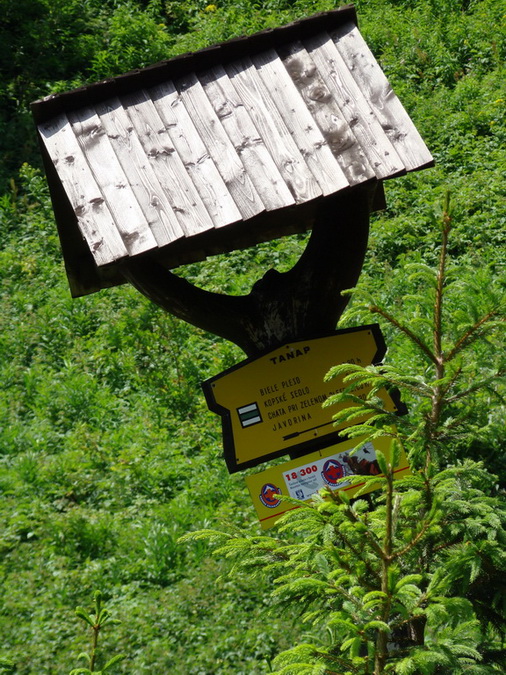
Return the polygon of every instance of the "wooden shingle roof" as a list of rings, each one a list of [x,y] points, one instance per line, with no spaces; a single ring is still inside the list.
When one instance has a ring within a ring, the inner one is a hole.
[[[383,180],[432,165],[432,157],[356,27],[355,9],[347,7],[169,60],[145,69],[34,103],[31,107],[37,123],[72,295],[80,295],[121,282],[121,261],[150,252],[172,267],[311,227],[316,204],[335,193],[372,180]]]

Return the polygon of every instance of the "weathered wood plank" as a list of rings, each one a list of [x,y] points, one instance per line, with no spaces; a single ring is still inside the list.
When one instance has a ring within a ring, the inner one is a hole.
[[[168,201],[173,209],[184,232],[187,237],[198,234],[214,227],[213,222],[196,188],[190,178],[151,99],[145,91],[140,90],[120,97],[121,102],[125,108],[148,158]]]
[[[349,70],[368,101],[386,134],[392,143],[408,171],[415,170],[432,163],[433,159],[415,126],[399,100],[374,56],[354,24],[348,23],[332,32],[331,36]]]
[[[303,44],[311,55],[323,79],[327,85],[373,168],[378,179],[382,179],[406,172],[404,164],[396,152],[342,58],[333,41],[326,32],[303,40]]]
[[[129,118],[118,97],[94,105],[97,111],[114,150],[121,164],[131,188],[135,195],[158,245],[165,246],[185,235],[177,219],[151,166]]]
[[[280,50],[281,56],[289,75],[298,89],[307,107],[321,131],[325,139],[351,186],[365,182],[375,177],[375,173],[339,107],[318,71],[313,60],[301,42],[295,42]]]
[[[69,120],[63,112],[39,127],[39,131],[76,215],[79,228],[87,242],[96,264],[102,266],[128,256],[128,252],[118,231],[115,223],[102,194],[84,157]]]
[[[180,96],[172,82],[168,81],[149,91],[158,112],[165,125],[175,147],[194,183],[216,227],[222,227],[241,220],[242,216],[228,190],[218,170],[180,98]]]
[[[268,211],[284,207],[295,203],[293,196],[285,183],[271,156],[223,67],[220,66],[198,74],[202,86],[222,125],[233,144],[251,180]]]
[[[157,247],[157,243],[149,227],[146,219],[124,173],[95,108],[85,107],[67,114],[75,135],[97,183],[108,205],[129,255],[137,255]]]
[[[348,181],[306,105],[276,51],[272,49],[253,56],[252,60],[272,98],[286,126],[290,132],[305,161],[321,188],[324,195],[332,194],[349,186]]]
[[[261,78],[252,62],[248,57],[227,65],[225,68],[255,125],[275,162],[285,182],[294,196],[296,203],[302,203],[322,195],[322,191],[308,167]]]
[[[190,73],[186,77],[176,80],[175,84],[181,96],[181,100],[195,124],[204,143],[216,164],[225,183],[244,219],[251,218],[265,210],[265,205],[256,190],[243,164],[226,132],[223,128],[200,82],[194,73]]]

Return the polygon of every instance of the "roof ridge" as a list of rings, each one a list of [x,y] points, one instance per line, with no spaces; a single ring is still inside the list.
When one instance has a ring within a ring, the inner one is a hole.
[[[248,55],[249,56],[272,47],[295,41],[324,30],[332,30],[347,22],[358,24],[355,6],[351,4],[336,9],[323,12],[274,28],[268,28],[252,34],[233,38],[198,50],[177,55],[167,60],[156,63],[141,69],[136,69],[120,75],[83,86],[63,93],[52,94],[31,103],[31,110],[36,123],[41,124],[64,110],[65,112],[101,101],[114,96],[120,96],[138,88],[142,80],[142,87],[152,87],[168,79],[176,78],[189,72],[204,69]]]

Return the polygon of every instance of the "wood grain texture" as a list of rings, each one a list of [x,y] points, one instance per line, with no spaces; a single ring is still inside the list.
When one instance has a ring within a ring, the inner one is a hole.
[[[356,81],[357,85],[366,97],[383,129],[402,160],[407,170],[411,171],[431,164],[433,159],[415,126],[402,105],[369,48],[356,27],[351,22],[332,32],[331,36],[348,69]]]
[[[157,243],[113,149],[106,132],[95,109],[90,107],[86,107],[69,113],[68,117],[83,154],[104,197],[129,255],[137,255],[157,247]]]
[[[302,203],[322,195],[322,191],[306,164],[299,150],[261,78],[250,59],[242,59],[226,66],[225,70],[231,79],[256,127],[269,151],[283,178],[293,195],[296,203]]]
[[[377,178],[382,179],[406,172],[404,165],[384,131],[332,40],[328,34],[324,33],[303,40],[303,44],[311,55],[319,71],[357,139],[375,172]]]
[[[328,195],[350,186],[348,181],[306,105],[297,88],[287,72],[283,63],[275,50],[271,49],[251,58],[260,75],[286,126],[291,134],[307,165],[316,179],[324,195]]]
[[[389,178],[432,165],[432,157],[356,27],[356,16],[351,6],[347,10],[320,14],[313,19],[232,41],[57,97],[51,97],[34,108],[44,146],[43,154],[69,277],[79,279],[79,293],[123,282],[123,258],[155,260],[172,267],[312,228],[319,206],[350,192],[359,200],[363,189]],[[367,207],[383,208],[381,200]]]
[[[199,130],[199,134],[216,164],[227,187],[244,219],[253,217],[264,211],[265,207],[230,139],[224,129],[195,73],[191,73],[184,78],[176,80],[175,84],[181,96],[182,101],[190,116]]]
[[[347,179],[348,183],[352,186],[365,182],[375,177],[375,173],[352,130],[320,74],[313,60],[300,41],[285,47],[280,53],[288,73],[301,95],[310,113],[318,126]]]
[[[226,72],[221,66],[198,74],[198,77],[213,108],[242,162],[246,171],[268,211],[273,210],[294,204],[295,200],[285,183],[265,144]]]
[[[104,198],[82,153],[68,117],[63,113],[39,126],[39,131],[52,161],[56,169],[77,218],[78,227],[86,240],[97,265],[104,265],[126,257],[128,253]]]
[[[151,99],[145,91],[137,91],[119,98],[127,112],[157,178],[184,232],[187,237],[198,234],[214,227],[213,222],[196,188],[191,180]]]
[[[150,90],[150,94],[157,110],[171,138],[173,143],[201,197],[216,227],[222,227],[241,220],[242,216],[206,147],[202,140],[172,81],[168,81]]]
[[[148,224],[159,247],[166,245],[184,236],[183,231],[152,168],[131,122],[119,99],[114,98],[95,105],[99,117],[126,176],[129,184],[147,220]]]

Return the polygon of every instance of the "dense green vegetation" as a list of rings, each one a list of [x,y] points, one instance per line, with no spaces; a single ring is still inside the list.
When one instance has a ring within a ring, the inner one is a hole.
[[[205,539],[178,545],[177,538],[192,530],[208,528],[255,535],[259,529],[241,475],[228,476],[221,454],[219,420],[208,412],[198,383],[243,358],[238,348],[164,314],[127,285],[71,301],[46,186],[40,170],[36,138],[28,107],[34,99],[232,37],[336,6],[328,0],[224,0],[215,4],[153,0],[0,0],[0,137],[2,145],[0,172],[0,372],[0,585],[0,656],[12,660],[19,675],[66,673],[80,665],[76,656],[87,649],[89,636],[73,609],[79,605],[91,610],[93,590],[100,589],[119,624],[106,627],[101,644],[107,659],[119,653],[127,656],[109,672],[191,675],[249,675],[269,672],[275,655],[299,643],[307,629],[292,609],[272,611],[272,575],[250,582],[247,576],[226,577],[227,561],[209,555]],[[388,210],[374,216],[362,287],[378,305],[429,336],[429,305],[421,301],[424,281],[410,265],[438,266],[442,200],[447,187],[452,191],[452,230],[449,243],[451,295],[444,311],[457,336],[492,307],[504,292],[506,142],[506,14],[501,0],[364,0],[356,3],[362,31],[437,160],[436,168],[391,181],[386,187]],[[466,431],[452,436],[437,455],[438,471],[470,458],[485,463],[474,470],[481,484],[459,483],[460,504],[475,497],[478,486],[497,511],[504,497],[505,471],[500,452],[505,448],[504,392],[486,381],[463,406],[457,400],[448,419],[464,418]],[[284,270],[298,257],[304,238],[293,237],[190,267],[184,273],[204,287],[242,293],[271,265]],[[481,594],[504,618],[504,609],[493,595],[501,578],[478,573],[479,586],[468,590],[469,600],[452,610],[466,626],[464,638],[477,653],[487,651],[486,669],[465,672],[504,672],[504,656],[486,615],[479,615],[488,633],[478,635],[473,617],[480,607],[467,604]],[[427,364],[408,340],[399,339],[392,324],[354,299],[342,325],[380,320],[390,346],[387,362],[422,380],[430,378]],[[469,347],[461,367],[469,381],[478,383],[497,371],[504,348],[503,334],[497,329]],[[504,525],[477,509],[467,514],[477,526],[465,535],[486,538],[485,522],[503,547],[494,553],[494,570],[504,568]],[[408,395],[412,424],[423,418],[425,401]],[[431,671],[450,675],[459,672],[453,664]],[[288,544],[299,540],[290,527],[283,536]],[[444,606],[432,624],[444,628]]]
[[[469,457],[478,455],[472,441],[486,429],[496,437],[497,428],[478,411],[490,410],[487,399],[490,386],[504,371],[501,334],[501,289],[492,278],[473,280],[467,268],[449,264],[447,255],[452,220],[448,195],[442,215],[440,259],[436,270],[420,262],[407,264],[403,274],[405,310],[393,310],[374,303],[374,290],[361,287],[354,291],[356,301],[350,315],[365,309],[382,317],[403,343],[402,353],[410,359],[378,367],[346,363],[332,367],[326,378],[343,377],[349,388],[329,399],[324,405],[347,404],[335,416],[336,421],[348,420],[354,425],[347,430],[359,449],[365,442],[390,437],[390,452],[375,451],[382,476],[343,478],[362,487],[351,501],[346,492],[322,491],[299,510],[286,513],[277,538],[207,529],[187,534],[183,541],[209,540],[219,546],[213,553],[234,560],[233,574],[268,577],[273,581],[272,597],[288,612],[296,611],[312,630],[274,660],[275,675],[382,675],[390,671],[403,675],[444,673],[485,675],[504,671],[506,656],[503,643],[504,628],[506,515],[501,490],[490,470],[494,458],[489,455],[480,463]],[[398,388],[410,406],[410,416],[399,418],[385,410],[375,393],[384,386]],[[403,466],[401,447],[407,448],[413,475],[396,480],[396,470]],[[372,388],[363,401],[355,388],[368,384]],[[474,316],[467,304],[472,296],[481,314]],[[488,365],[477,372],[475,356]],[[366,414],[366,422],[357,425],[357,416]]]

